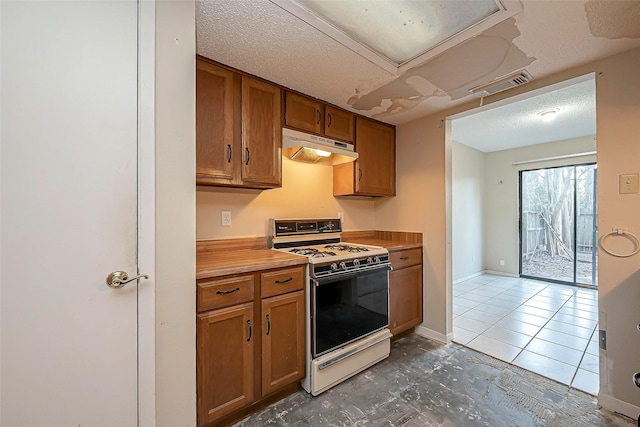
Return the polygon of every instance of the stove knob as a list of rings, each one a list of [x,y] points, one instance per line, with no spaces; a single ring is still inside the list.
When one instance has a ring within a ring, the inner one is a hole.
[[[369,257],[368,259],[367,257],[367,262],[368,264],[372,264],[373,262],[373,258]]]
[[[332,271],[334,271],[338,270],[338,265],[336,263],[332,263],[330,267]]]
[[[340,268],[342,269],[346,269],[347,267],[345,262],[341,262],[340,264]]]
[[[359,266],[360,265],[360,261],[359,259],[355,259],[353,262],[354,267],[355,266]]]
[[[380,259],[377,255],[374,259],[375,264],[376,263],[380,263]]]

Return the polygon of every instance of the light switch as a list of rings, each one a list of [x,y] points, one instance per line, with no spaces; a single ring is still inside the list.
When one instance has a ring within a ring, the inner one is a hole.
[[[638,188],[639,174],[623,174],[619,176],[619,194],[627,194],[638,193]]]

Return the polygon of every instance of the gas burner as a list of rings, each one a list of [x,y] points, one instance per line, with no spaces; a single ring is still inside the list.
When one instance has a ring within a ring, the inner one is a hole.
[[[300,255],[308,256],[317,258],[322,257],[336,256],[336,252],[325,251],[321,251],[317,249],[313,248],[293,248],[288,252],[294,253]]]
[[[353,246],[346,244],[332,244],[324,246],[327,249],[334,250],[342,252],[347,252],[356,253],[369,251],[369,249],[365,247],[359,246]]]

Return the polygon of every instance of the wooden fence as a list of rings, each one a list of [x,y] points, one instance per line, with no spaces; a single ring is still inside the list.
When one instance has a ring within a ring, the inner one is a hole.
[[[525,261],[536,255],[536,253],[547,253],[548,240],[547,225],[536,211],[522,211],[522,256]],[[591,253],[593,246],[593,213],[580,213],[577,219],[577,240],[576,238],[577,251],[581,253]],[[571,247],[571,243],[567,246]]]

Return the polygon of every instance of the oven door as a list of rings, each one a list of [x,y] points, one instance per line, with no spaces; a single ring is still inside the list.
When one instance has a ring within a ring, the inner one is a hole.
[[[385,266],[380,268],[320,278],[312,280],[311,311],[312,337],[312,354],[314,358],[345,345],[388,326],[389,294],[388,278],[389,266]]]

